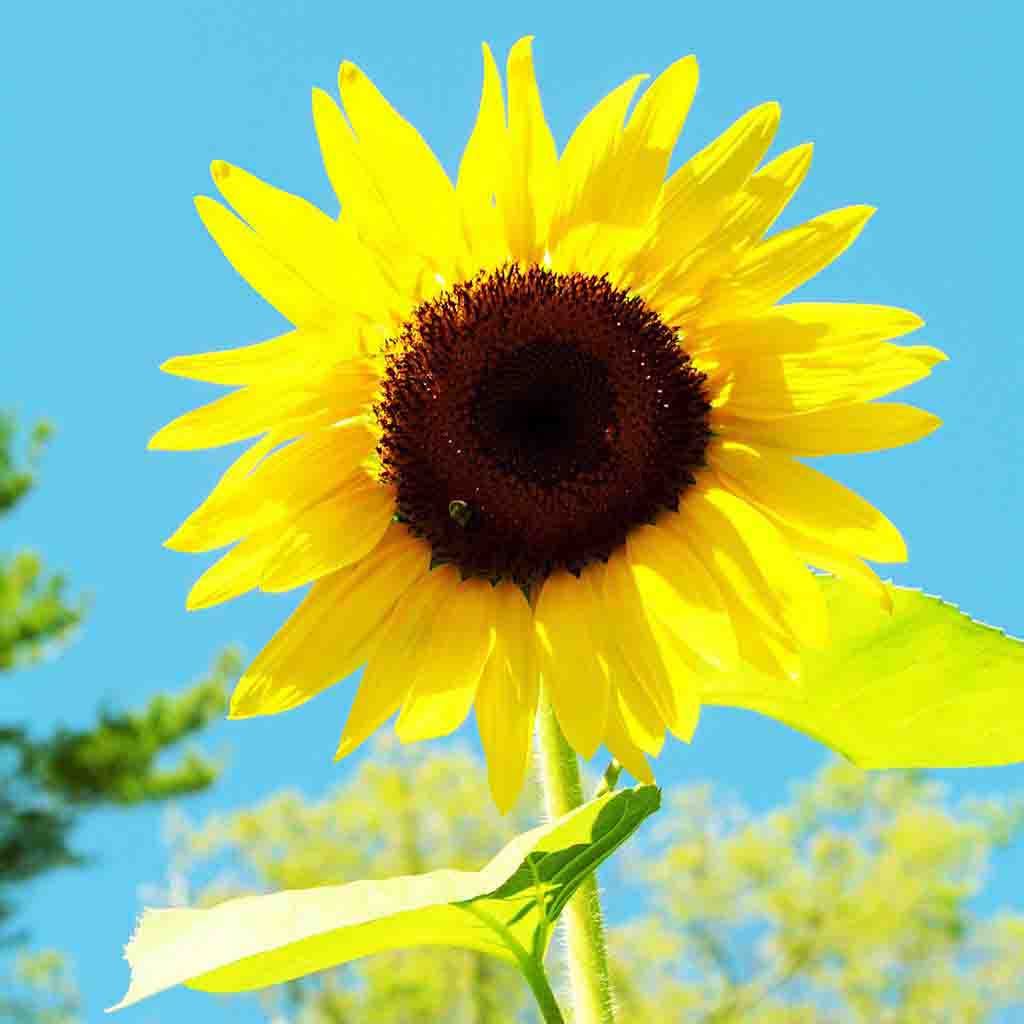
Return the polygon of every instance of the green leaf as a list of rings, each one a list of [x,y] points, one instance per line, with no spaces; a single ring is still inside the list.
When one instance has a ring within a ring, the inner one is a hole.
[[[779,720],[806,733],[865,768],[982,766],[1024,761],[1024,643],[995,628],[973,620],[939,598],[888,584],[894,607],[891,615],[848,585],[822,577],[832,622],[832,644],[828,650],[806,652],[801,683],[786,683],[749,671],[709,682],[701,697],[704,703],[744,707]]]
[[[131,984],[123,1000],[112,1009],[120,1009],[176,984],[213,992],[245,991],[283,982],[377,952],[426,945],[456,946],[479,951],[516,963],[517,957],[507,938],[528,950],[546,948],[556,918],[581,881],[624,842],[660,804],[660,789],[643,785],[595,799],[558,820],[516,837],[479,872],[444,870],[423,874],[232,899],[210,909],[146,909],[125,953],[132,970]]]

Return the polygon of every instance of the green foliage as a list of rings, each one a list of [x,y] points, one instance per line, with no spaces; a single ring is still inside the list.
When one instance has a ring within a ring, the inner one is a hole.
[[[1024,643],[968,617],[951,604],[918,591],[887,585],[894,606],[891,614],[847,583],[823,577],[833,636],[827,650],[804,652],[804,675],[799,685],[763,676],[753,670],[724,674],[701,693],[703,702],[750,708],[798,728],[866,768],[956,767],[1016,763],[1024,759]]]
[[[217,777],[218,765],[193,751],[171,767],[156,767],[164,752],[224,713],[230,681],[241,668],[238,652],[227,650],[219,657],[207,677],[181,695],[156,697],[138,712],[103,711],[96,726],[81,731],[60,727],[50,736],[36,738],[22,725],[11,723],[0,726],[0,887],[27,880],[53,868],[81,862],[68,845],[77,810],[105,804],[124,805],[189,793],[205,788]],[[63,576],[45,574],[40,558],[24,550],[0,561],[0,672],[24,667],[45,652],[55,652],[81,620],[84,605],[65,603]],[[13,417],[0,414],[0,515],[12,511],[35,485],[40,455],[53,430],[47,424],[36,426],[23,453],[18,450]],[[10,914],[9,904],[0,903],[0,920]]]
[[[218,775],[219,765],[191,750],[170,766],[157,766],[164,753],[224,713],[231,681],[240,668],[238,653],[228,650],[219,657],[206,677],[181,695],[156,697],[138,711],[102,711],[95,726],[81,731],[60,727],[50,736],[34,736],[23,723],[0,723],[0,924],[6,923],[13,913],[11,899],[16,885],[56,868],[83,862],[69,842],[78,812],[102,805],[127,805],[190,793],[208,787]],[[48,572],[40,555],[23,550],[0,556],[0,672],[12,676],[8,685],[21,685],[13,676],[43,657],[57,655],[84,618],[85,601],[68,599],[64,575]],[[76,999],[70,973],[57,954],[23,955],[11,976],[1,978],[0,1019],[39,1024],[69,1024],[76,1017]],[[26,442],[19,445],[15,421],[9,414],[0,413],[0,517],[14,511],[30,494],[36,483],[41,455],[53,432],[46,423],[35,426]]]
[[[217,766],[197,752],[190,752],[173,768],[158,768],[155,761],[167,748],[196,733],[225,713],[228,687],[241,668],[240,653],[229,648],[220,654],[207,676],[180,695],[159,695],[150,700],[141,711],[124,713],[102,712],[96,728],[80,731],[61,728],[43,741],[32,741],[19,731],[9,730],[1,737],[18,750],[22,775],[35,779],[43,789],[74,805],[105,803],[128,805],[186,794],[207,788],[217,777]]]
[[[0,886],[27,880],[53,868],[82,862],[69,846],[76,812],[94,806],[130,804],[194,792],[209,785],[218,776],[215,763],[196,752],[189,752],[172,767],[157,767],[157,758],[225,712],[230,681],[237,675],[240,659],[238,653],[229,649],[220,655],[206,677],[180,696],[156,696],[139,713],[103,714],[96,728],[79,731],[60,728],[53,735],[36,741],[21,727],[0,728],[0,763],[6,767],[0,778]],[[9,905],[0,904],[0,919],[10,913]]]
[[[66,582],[62,574],[46,574],[41,558],[32,551],[20,551],[11,556],[0,556],[0,672],[10,670],[39,658],[65,641],[81,620],[85,603],[68,604],[65,599]],[[47,423],[39,423],[32,432],[24,456],[19,459],[16,449],[16,425],[11,415],[0,412],[0,516],[9,513],[29,494],[35,483],[40,458],[53,430]]]

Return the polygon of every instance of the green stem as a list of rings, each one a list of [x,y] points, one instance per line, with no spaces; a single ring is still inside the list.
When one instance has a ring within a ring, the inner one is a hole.
[[[528,953],[504,924],[492,915],[469,903],[458,905],[464,910],[484,923],[499,936],[503,944],[513,955],[535,998],[545,1024],[566,1024],[549,983],[542,960],[536,959]]]
[[[622,771],[622,767],[618,760],[613,758],[609,763],[602,776],[602,780],[596,788],[592,799],[596,799],[606,794],[615,790],[617,784]]]
[[[561,919],[565,922],[567,943],[567,960],[576,1024],[614,1024],[611,985],[602,914],[595,873],[591,873],[584,880],[566,907]],[[583,796],[578,758],[562,733],[548,697],[542,688],[538,717],[538,746],[547,815],[552,819],[559,818],[583,804]]]

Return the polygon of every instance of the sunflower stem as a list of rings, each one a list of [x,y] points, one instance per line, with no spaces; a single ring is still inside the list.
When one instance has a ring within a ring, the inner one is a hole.
[[[566,957],[571,989],[575,1024],[614,1024],[611,984],[603,919],[595,873],[590,873],[568,903],[562,916],[566,937]],[[540,767],[547,815],[552,819],[563,816],[584,803],[578,758],[561,731],[549,699],[542,687],[537,726]]]
[[[531,956],[515,938],[505,925],[491,915],[470,903],[458,905],[464,910],[491,928],[513,955],[536,1000],[538,1008],[545,1024],[565,1024],[565,1020],[552,990],[544,967],[543,958],[535,955]]]

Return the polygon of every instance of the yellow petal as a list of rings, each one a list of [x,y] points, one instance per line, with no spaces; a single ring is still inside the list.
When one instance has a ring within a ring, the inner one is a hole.
[[[776,631],[767,627],[751,613],[750,606],[737,599],[735,594],[726,593],[726,598],[736,628],[741,659],[755,669],[771,677],[789,684],[799,684],[803,669],[801,652],[798,642],[790,634]],[[698,674],[697,679],[708,678],[707,672]]]
[[[597,570],[600,583],[603,621],[598,628],[602,656],[612,661],[610,677],[631,699],[634,689],[640,689],[656,711],[658,722],[651,721],[651,732],[660,734],[666,724],[674,733],[688,716],[688,709],[681,709],[665,658],[651,628],[649,611],[645,606],[634,575],[628,548],[614,552],[602,569]],[[622,661],[622,668],[617,668],[611,655],[613,651]]]
[[[231,698],[230,717],[237,718],[278,713],[302,704],[332,684],[350,675],[366,660],[398,599],[428,571],[430,548],[409,534],[403,525],[393,524],[379,545],[361,561],[315,582],[304,600],[244,673]]]
[[[231,349],[172,357],[161,364],[160,369],[166,373],[206,382],[225,385],[245,385],[253,382],[254,378],[277,372],[289,372],[304,364],[315,363],[315,354],[320,347],[314,339],[320,337],[314,333],[294,330],[262,342]]]
[[[871,344],[893,339],[919,329],[924,320],[908,310],[893,307],[852,303],[788,303],[748,316],[716,323],[703,330],[690,330],[687,335],[687,350],[692,354],[709,354],[717,360],[738,364],[751,357],[832,354],[838,349],[872,351]]]
[[[553,210],[557,183],[557,152],[554,140],[544,115],[532,61],[532,37],[524,37],[515,43],[509,52],[507,68],[509,104],[508,151],[498,199],[512,258],[524,264],[541,263],[546,246],[548,230]]]
[[[884,611],[891,612],[893,605],[890,590],[866,563],[837,548],[779,521],[775,520],[776,527],[800,558],[819,569],[824,570],[856,587],[867,596],[877,602]]]
[[[378,271],[370,252],[362,246],[350,225],[333,219],[302,198],[274,187],[238,167],[223,161],[215,161],[211,167],[212,177],[222,195],[275,255],[318,291],[349,311],[373,319],[386,319],[395,304],[394,295]]]
[[[787,150],[767,163],[749,178],[729,210],[717,234],[720,240],[736,247],[760,239],[781,214],[803,182],[809,170],[813,155],[813,143],[804,143]]]
[[[281,443],[282,439],[276,432],[270,432],[254,443],[234,461],[222,475],[206,499],[168,540],[164,542],[167,547],[176,550],[208,550],[202,546],[194,549],[188,547],[182,548],[177,547],[178,534],[185,530],[185,543],[188,543],[189,523],[202,520],[205,506],[215,507],[222,499],[224,495],[231,492],[239,480],[245,478],[274,447]]]
[[[159,430],[149,441],[148,448],[160,450],[191,450],[228,444],[248,439],[269,429],[276,422],[294,416],[311,402],[313,396],[303,393],[242,388],[223,396],[205,405],[189,411],[176,418]]]
[[[451,566],[445,566],[430,572],[411,586],[399,600],[374,646],[343,731],[335,757],[339,759],[350,754],[399,709],[414,681],[422,658],[423,646],[428,640],[435,615],[457,586],[458,574]]]
[[[716,428],[727,439],[786,450],[793,455],[817,456],[878,451],[906,445],[927,436],[941,425],[941,419],[929,412],[907,405],[896,403],[861,403],[771,419],[752,419],[732,418],[720,420]]]
[[[507,145],[504,101],[500,76],[490,49],[485,42],[483,46],[484,76],[478,116],[460,162],[456,191],[462,218],[463,231],[470,256],[477,266],[488,267],[502,262],[506,252],[500,215],[495,203],[495,195],[503,173]]]
[[[614,158],[616,146],[621,133],[626,111],[639,84],[647,75],[635,75],[603,98],[582,120],[572,134],[559,160],[558,169],[558,198],[549,236],[549,246],[553,249],[567,231],[575,226],[608,219],[609,205],[607,194],[610,167],[617,166]]]
[[[405,236],[396,213],[378,187],[378,182],[351,128],[333,99],[322,90],[313,89],[313,116],[325,170],[342,207],[341,219],[352,225],[363,244],[372,250],[398,296],[407,296],[406,307],[395,310],[401,320],[416,303],[418,296],[414,292],[425,265],[423,257],[414,247],[418,240]]]
[[[684,533],[697,532],[692,548],[716,577],[723,595],[729,587],[746,608],[772,630],[793,636],[808,647],[824,647],[828,641],[828,616],[821,589],[768,519],[747,501],[713,483],[699,489],[693,487],[680,502],[680,517],[667,516],[662,522]],[[735,633],[740,640],[739,626]]]
[[[164,544],[171,549],[182,551],[202,551],[224,546],[241,536],[261,530],[299,513],[329,496],[374,449],[377,438],[363,417],[355,417],[323,430],[315,431],[269,455],[249,473],[234,472],[231,482],[221,481],[215,490]]]
[[[230,600],[258,587],[266,562],[273,557],[279,538],[273,531],[263,531],[241,541],[225,554],[199,577],[186,597],[186,608],[191,611],[209,607]]]
[[[651,239],[635,260],[634,267],[638,278],[646,278],[672,267],[687,257],[720,222],[736,192],[752,173],[770,145],[778,126],[780,109],[777,103],[766,103],[748,112],[671,176],[665,185],[654,213]]]
[[[906,560],[906,548],[899,531],[882,513],[843,485],[773,449],[753,447],[732,442],[722,442],[709,453],[711,462],[736,490],[768,515],[826,543],[873,561],[896,562]]]
[[[700,311],[700,319],[704,322],[735,316],[738,311],[764,308],[772,305],[826,267],[851,245],[875,211],[873,207],[861,205],[834,210],[774,236],[751,249],[728,277],[711,288]]]
[[[789,150],[767,164],[750,178],[730,203],[720,224],[689,257],[678,266],[671,279],[665,279],[662,290],[674,289],[690,295],[699,292],[710,282],[732,270],[751,246],[760,239],[777,218],[803,181],[809,168],[813,149],[809,143]]]
[[[592,757],[603,739],[609,704],[609,681],[597,658],[593,626],[597,609],[597,596],[594,589],[593,570],[584,570],[578,579],[566,571],[556,572],[545,581],[537,602],[534,616],[540,669],[562,731],[571,746],[585,758]]]
[[[656,618],[648,618],[648,624],[672,688],[676,715],[675,719],[666,721],[666,725],[675,737],[687,743],[691,740],[698,723],[700,711],[700,686],[698,678],[702,671],[709,670],[708,664],[694,654],[692,650],[680,641],[677,635]]]
[[[196,208],[206,228],[229,262],[248,284],[295,326],[324,326],[346,312],[336,297],[323,292],[265,244],[254,231],[219,203],[205,196],[196,196]]]
[[[343,482],[336,493],[305,509],[279,528],[280,543],[265,569],[260,585],[263,590],[275,592],[291,589],[331,573],[366,556],[380,541],[392,520],[395,511],[393,488],[378,482],[361,469]]]
[[[495,802],[501,812],[506,813],[514,804],[522,788],[527,771],[538,698],[538,678],[531,610],[518,586],[508,583],[497,585],[495,596],[495,644],[480,681],[475,708],[480,739],[486,756],[490,789]]]
[[[699,73],[696,58],[691,55],[676,61],[658,76],[640,97],[625,129],[614,162],[604,183],[607,187],[607,205],[601,219],[627,227],[640,227],[647,222],[660,196],[671,155],[689,112],[697,88]]]
[[[609,678],[613,681],[611,703],[617,705],[630,741],[644,752],[652,756],[658,756],[664,744],[666,724],[643,687],[623,658],[620,648],[614,643],[605,643],[598,656],[607,662]]]
[[[403,743],[435,738],[450,734],[462,724],[473,705],[482,671],[493,649],[495,629],[495,595],[493,586],[486,580],[470,579],[460,582],[449,594],[438,610],[421,653],[415,681],[405,700],[395,728],[396,734]]]
[[[342,102],[358,142],[358,151],[379,193],[403,236],[422,256],[431,269],[451,279],[460,245],[458,211],[453,187],[439,161],[415,128],[395,111],[364,73],[352,62],[343,62],[339,71],[339,86]]]
[[[643,752],[630,738],[618,701],[613,701],[609,709],[605,743],[613,755],[632,776],[642,783],[653,784],[654,776]]]
[[[325,414],[329,423],[358,416],[373,399],[379,380],[378,375],[363,361],[351,361],[331,370],[328,375],[303,381],[300,377],[282,378],[237,390],[178,417],[166,425],[153,436],[148,445],[150,449],[191,450],[225,445],[250,438],[276,426],[321,413]]]
[[[641,229],[648,221],[660,194],[671,153],[688,113],[697,84],[698,67],[692,55],[674,63],[656,79],[640,98],[624,130],[621,124],[630,99],[643,76],[634,77],[606,97],[577,128],[560,161],[561,189],[561,217],[556,216],[551,248],[566,233],[592,222],[627,230]]]
[[[656,526],[643,526],[631,533],[628,542],[629,561],[641,600],[649,616],[657,618],[700,656],[713,665],[724,668],[734,666],[738,659],[735,634],[718,585],[682,536]]]
[[[945,359],[943,353],[929,346],[902,346],[871,343],[791,356],[764,356],[759,358],[754,354],[730,367],[731,391],[718,407],[719,415],[749,419],[772,419],[820,409],[870,401],[927,377],[935,365]]]

